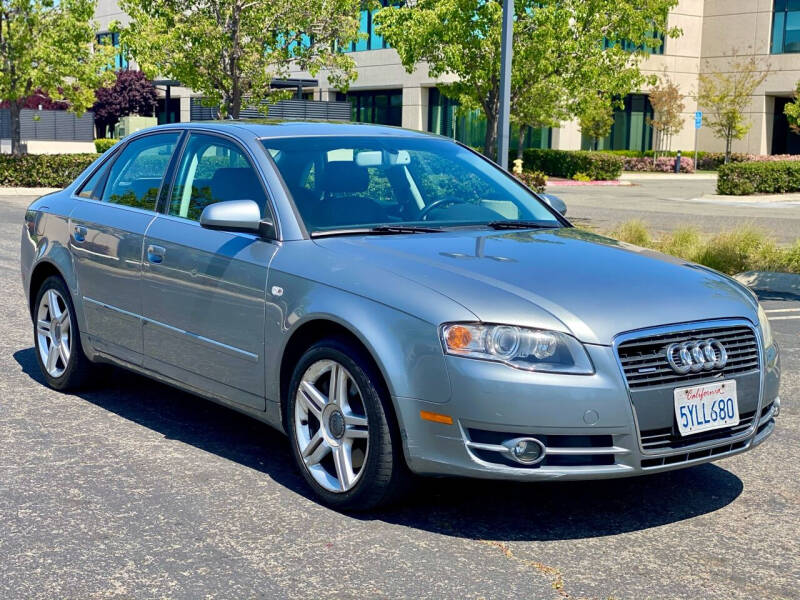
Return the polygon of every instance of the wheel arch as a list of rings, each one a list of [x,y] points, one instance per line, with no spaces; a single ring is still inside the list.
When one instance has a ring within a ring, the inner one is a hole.
[[[342,339],[354,344],[363,354],[364,359],[368,360],[379,379],[378,384],[389,403],[392,413],[393,426],[399,431],[399,426],[388,378],[384,367],[377,359],[375,353],[368,343],[353,329],[340,322],[329,317],[319,316],[306,320],[293,331],[286,344],[282,353],[279,374],[279,379],[281,423],[285,430],[289,388],[294,367],[304,352],[315,343],[328,338],[335,338]]]
[[[33,319],[36,308],[36,300],[39,290],[46,279],[51,276],[56,276],[62,279],[69,290],[69,285],[62,271],[53,263],[48,260],[42,260],[36,264],[31,274],[28,287],[28,295],[29,313]]]

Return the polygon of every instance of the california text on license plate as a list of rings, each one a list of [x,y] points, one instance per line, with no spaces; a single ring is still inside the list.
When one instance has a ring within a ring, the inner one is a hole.
[[[674,401],[675,411],[679,432],[683,436],[724,427],[734,426],[739,423],[739,418],[736,385],[736,380],[727,380],[719,382],[696,386],[678,388],[674,390]]]

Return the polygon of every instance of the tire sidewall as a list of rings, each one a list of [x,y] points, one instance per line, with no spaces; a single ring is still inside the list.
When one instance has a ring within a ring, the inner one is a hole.
[[[387,418],[387,412],[382,395],[375,384],[376,380],[369,363],[357,349],[345,341],[336,339],[327,339],[319,342],[310,347],[302,356],[296,366],[291,379],[285,419],[285,427],[289,436],[293,455],[304,478],[318,496],[322,498],[326,504],[336,508],[358,509],[363,504],[372,504],[367,498],[375,481],[380,464],[387,449],[393,452],[395,462],[401,459],[394,450],[395,446]],[[306,467],[300,452],[294,427],[296,396],[300,381],[306,370],[314,363],[325,359],[334,360],[346,368],[358,386],[362,396],[369,426],[369,448],[366,464],[356,485],[346,492],[331,492],[320,485],[313,477]]]
[[[76,382],[76,375],[82,365],[80,363],[84,359],[82,351],[80,334],[75,311],[69,291],[66,285],[60,277],[49,276],[40,287],[36,297],[33,316],[34,336],[34,342],[36,358],[42,374],[46,381],[48,386],[57,390],[63,390],[74,386]],[[70,356],[67,366],[61,376],[53,377],[48,373],[41,356],[38,335],[38,315],[42,297],[51,289],[57,291],[63,299],[69,312],[71,343]]]

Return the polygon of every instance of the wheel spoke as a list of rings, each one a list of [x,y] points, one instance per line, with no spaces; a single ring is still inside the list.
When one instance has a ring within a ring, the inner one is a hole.
[[[315,386],[308,382],[302,381],[300,387],[301,392],[299,397],[307,408],[317,419],[321,418],[322,411],[328,400]]]
[[[311,439],[306,447],[302,451],[303,458],[306,464],[310,466],[317,464],[326,456],[331,449],[325,442],[323,438],[320,430],[318,430]]]
[[[352,414],[344,414],[345,423],[347,426],[358,427],[367,427],[368,423],[367,419],[368,418]]]
[[[343,444],[334,449],[333,455],[337,476],[342,491],[346,491],[350,488],[355,477],[353,470],[350,448],[347,444]]]
[[[51,316],[51,320],[60,320],[62,315],[62,311],[59,305],[58,300],[58,296],[56,292],[51,288],[48,292],[48,301],[49,311]]]
[[[64,368],[66,368],[69,360],[70,354],[70,350],[65,342],[63,340],[58,343],[56,347],[58,350],[58,354],[61,358],[62,362]]]
[[[39,333],[43,335],[49,335],[51,331],[51,323],[48,321],[40,319],[37,324],[39,329]]]
[[[46,365],[47,370],[52,376],[56,369],[57,360],[59,356],[58,345],[55,343],[51,343],[48,351]]]
[[[331,401],[338,406],[346,405],[347,399],[348,376],[345,370],[341,365],[334,363],[331,373],[330,385],[331,389],[330,396]]]
[[[347,429],[345,432],[344,437],[351,440],[358,439],[368,439],[369,435],[368,430],[364,429]]]

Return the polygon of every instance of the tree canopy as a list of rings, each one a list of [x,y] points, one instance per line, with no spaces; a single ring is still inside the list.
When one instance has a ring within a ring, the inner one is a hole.
[[[95,102],[92,108],[95,115],[95,123],[99,137],[105,137],[106,128],[112,127],[118,122],[120,118],[129,115],[153,116],[157,105],[157,94],[152,83],[141,71],[129,70],[123,70],[116,73],[116,80],[112,86],[99,88],[95,93]]]
[[[53,100],[67,102],[68,109],[81,114],[94,103],[94,91],[114,76],[108,69],[113,50],[94,44],[96,31],[92,21],[95,7],[95,0],[3,0],[0,4],[0,98],[8,102],[11,116],[12,153],[20,154],[20,112],[26,101],[38,91]]]
[[[602,92],[609,97],[623,96],[646,82],[637,66],[648,48],[661,44],[654,32],[661,31],[673,37],[681,32],[667,27],[668,11],[677,4],[677,0],[516,0],[515,9],[511,101],[514,123],[536,126],[561,121],[566,116],[577,115],[581,100],[588,93]],[[488,120],[484,152],[494,157],[496,147],[500,76],[501,0],[417,0],[413,5],[385,8],[376,15],[377,30],[398,53],[405,68],[410,72],[420,63],[426,64],[431,77],[456,75],[458,82],[439,85],[444,94],[455,99],[466,109],[480,109]]]
[[[120,4],[131,18],[131,24],[121,32],[121,39],[148,77],[166,76],[202,93],[207,104],[220,106],[221,115],[238,118],[244,101],[257,106],[272,95],[270,80],[287,76],[291,69],[299,69],[315,76],[323,67],[332,85],[346,88],[355,75],[353,59],[336,49],[337,43],[346,44],[358,37],[360,0],[196,0],[188,4],[180,0],[122,0]]]
[[[725,141],[725,163],[729,162],[733,140],[742,139],[752,127],[752,121],[746,113],[752,100],[751,96],[767,77],[768,69],[762,66],[754,56],[735,58],[724,70],[715,67],[699,76],[698,104],[704,108],[704,120],[715,135]]]

